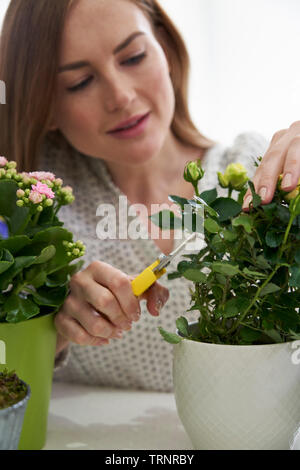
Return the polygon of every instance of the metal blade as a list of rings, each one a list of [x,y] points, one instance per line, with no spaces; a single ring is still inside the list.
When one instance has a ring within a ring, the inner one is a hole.
[[[174,250],[168,255],[163,255],[165,254],[160,255],[159,260],[161,260],[160,264],[153,270],[153,272],[157,272],[161,270],[166,267],[179,252],[184,248],[186,244],[196,237],[196,232],[192,234],[182,243]]]

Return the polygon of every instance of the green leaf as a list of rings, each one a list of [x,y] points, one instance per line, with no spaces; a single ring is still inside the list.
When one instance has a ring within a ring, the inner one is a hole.
[[[0,182],[0,215],[5,216],[9,229],[10,235],[14,235],[20,227],[21,227],[29,212],[29,208],[21,208],[16,205],[17,197],[16,192],[19,188],[16,182],[12,180],[5,180],[1,179]]]
[[[62,305],[68,293],[68,290],[66,286],[55,288],[49,288],[45,287],[39,288],[36,292],[32,292],[32,296],[35,302],[39,305],[58,307]]]
[[[290,213],[288,208],[278,204],[277,205],[275,213],[276,215],[284,225],[287,225],[289,223],[290,217]],[[265,207],[264,205],[263,207]]]
[[[269,330],[265,330],[264,333],[265,334],[269,337],[276,343],[282,343],[283,341],[280,334],[277,330],[273,329]]]
[[[238,235],[237,233],[232,231],[228,229],[227,230],[223,230],[222,233],[224,237],[225,240],[229,242],[233,242],[238,239]]]
[[[6,271],[13,265],[14,261],[14,259],[12,255],[8,250],[4,249],[0,249],[0,274],[1,274]]]
[[[202,192],[200,195],[200,199],[201,199],[207,203],[209,205],[215,201],[217,199],[218,195],[217,191],[214,187],[214,189]]]
[[[7,314],[6,319],[7,323],[16,323],[24,321],[37,315],[40,311],[38,306],[33,302],[31,300],[22,298],[17,295],[13,294],[6,300],[4,305],[4,309]]]
[[[273,215],[277,207],[277,204],[274,202],[266,205],[263,205],[262,208],[265,213],[268,217],[268,218],[272,218]]]
[[[25,277],[25,279],[28,284],[33,286],[37,288],[40,287],[45,284],[47,277],[47,275],[45,271],[40,269],[42,268],[38,265],[34,266],[26,272]]]
[[[162,336],[164,339],[166,341],[171,344],[177,344],[181,342],[183,338],[176,334],[167,332],[161,327],[159,327],[159,331]]]
[[[177,266],[177,270],[182,274],[187,270],[193,267],[193,263],[185,260],[184,260],[180,262],[179,262]]]
[[[32,244],[39,243],[44,243],[48,245],[52,244],[56,246],[57,242],[61,242],[65,240],[71,242],[73,239],[73,234],[67,230],[61,227],[50,227],[35,234],[32,240]]]
[[[227,301],[224,307],[224,312],[223,316],[226,318],[231,318],[236,316],[239,314],[243,313],[247,308],[248,307],[251,300],[242,296],[238,296],[234,298]]]
[[[280,291],[281,289],[280,287],[272,283],[269,283],[262,289],[260,293],[260,297],[262,297],[266,295]]]
[[[62,286],[68,283],[73,275],[79,271],[84,264],[84,260],[81,260],[76,263],[66,266],[63,268],[55,272],[54,274],[48,275],[45,282],[47,287],[57,287]]]
[[[239,335],[241,338],[242,339],[248,343],[252,343],[259,340],[262,335],[263,334],[259,331],[257,331],[247,327],[244,327],[240,330]]]
[[[183,277],[182,276],[182,274],[177,272],[171,272],[173,273],[169,273],[167,276],[168,280],[173,280],[179,278]]]
[[[255,188],[253,183],[252,181],[248,181],[249,186],[251,190],[252,196],[252,207],[255,208],[259,207],[261,204],[262,200],[260,196],[255,192]]]
[[[162,230],[171,230],[182,229],[183,225],[183,220],[175,216],[173,212],[168,210],[164,210],[160,212],[151,216],[149,216],[149,219]]]
[[[289,282],[289,286],[292,287],[300,288],[300,268],[298,265],[294,265],[289,268],[290,277]]]
[[[56,249],[54,245],[49,245],[42,250],[40,254],[36,259],[33,264],[41,264],[45,263],[51,259],[55,255],[56,251]]]
[[[268,231],[266,235],[265,240],[267,245],[272,248],[276,248],[281,245],[281,244],[283,240],[283,234],[272,231]]]
[[[300,265],[300,249],[298,250],[297,250],[294,256],[294,258],[296,262],[296,263]]]
[[[191,281],[195,283],[205,283],[207,280],[207,276],[202,272],[198,269],[194,268],[190,268],[183,272],[183,275],[186,279]]]
[[[31,244],[31,240],[27,236],[23,235],[19,235],[17,236],[9,237],[8,239],[0,241],[0,249],[5,249],[9,250],[12,255],[14,255],[18,253],[21,249],[30,244]]]
[[[216,235],[212,238],[211,243],[211,248],[218,254],[224,254],[226,251],[226,246],[224,242],[220,237],[219,235]]]
[[[296,333],[292,330],[289,331],[290,337],[293,340],[300,340],[300,333]]]
[[[255,263],[259,268],[264,269],[271,269],[271,267],[269,263],[266,260],[263,255],[260,255],[255,259]]]
[[[188,199],[173,195],[170,195],[168,198],[170,201],[175,203],[180,206],[183,211],[185,207],[183,206],[189,205],[189,203]]]
[[[247,233],[250,234],[253,230],[253,223],[254,223],[253,219],[249,216],[245,214],[243,214],[236,218],[232,221],[232,226],[235,227],[242,226]]]
[[[268,277],[266,274],[256,271],[248,269],[249,268],[245,268],[244,267],[243,272],[246,276],[249,276],[253,278],[254,280],[259,279],[264,279]]]
[[[33,264],[36,258],[35,256],[20,256],[15,258],[14,263],[9,269],[0,275],[0,289],[6,290],[8,286],[14,277],[18,275],[23,269],[28,267]]]
[[[238,265],[234,265],[228,262],[222,261],[224,262],[216,262],[212,263],[212,270],[220,274],[223,274],[230,277],[237,275],[239,272],[239,267]]]
[[[217,198],[211,205],[211,206],[219,215],[218,220],[219,222],[223,222],[237,216],[241,212],[242,208],[243,207],[234,200],[230,198]]]
[[[202,205],[204,206],[204,210],[212,217],[218,217],[218,213],[209,205],[207,204],[205,200],[201,199],[201,197],[194,196],[194,198],[197,202],[196,204],[195,201],[189,201],[190,205],[195,206],[197,209],[197,205]]]
[[[188,322],[186,318],[185,317],[181,317],[176,320],[176,325],[178,330],[184,337],[188,337],[189,335],[189,331]]]
[[[218,223],[214,220],[210,218],[207,218],[204,223],[204,226],[206,230],[210,233],[216,233],[220,232],[221,228]]]

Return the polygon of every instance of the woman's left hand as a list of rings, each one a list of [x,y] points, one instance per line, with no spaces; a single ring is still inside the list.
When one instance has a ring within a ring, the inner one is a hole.
[[[283,178],[281,184],[281,188],[285,191],[289,192],[296,188],[300,175],[300,121],[296,121],[287,129],[281,130],[275,133],[271,141],[271,143],[258,168],[253,179],[256,193],[260,195],[263,204],[269,204],[272,200],[276,187],[279,175],[282,174]],[[252,199],[251,191],[249,189],[244,197],[243,210],[248,210]]]

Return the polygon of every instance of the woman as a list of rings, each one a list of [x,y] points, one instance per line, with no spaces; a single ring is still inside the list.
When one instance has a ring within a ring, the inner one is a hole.
[[[155,260],[160,252],[169,253],[178,241],[172,238],[151,240],[141,237],[135,240],[118,233],[116,239],[97,239],[98,216],[103,215],[100,204],[110,204],[120,213],[117,229],[121,228],[124,212],[119,210],[124,198],[132,204],[139,203],[151,213],[154,204],[169,203],[168,194],[179,194],[189,198],[193,196],[191,186],[181,178],[186,162],[200,158],[207,173],[205,180],[208,189],[215,184],[215,172],[223,170],[229,162],[237,160],[251,168],[251,158],[266,153],[253,180],[265,204],[271,201],[278,175],[284,171],[287,191],[295,188],[300,173],[299,142],[300,127],[299,122],[275,135],[268,150],[263,137],[246,134],[238,137],[231,148],[226,149],[201,135],[191,122],[187,106],[188,58],[183,41],[170,20],[155,0],[26,0],[12,0],[5,19],[2,33],[0,77],[7,85],[7,105],[2,108],[1,153],[15,159],[26,171],[37,167],[54,172],[74,187],[76,202],[62,214],[67,227],[87,244],[86,267],[71,279],[71,292],[55,321],[58,332],[56,379],[61,380],[168,391],[172,389],[171,366],[171,349],[159,336],[156,326],[173,329],[174,319],[189,307],[188,281],[176,280],[169,284],[164,277],[143,295],[147,307],[133,296],[130,281],[133,276]],[[142,210],[138,219],[147,234],[153,229]],[[156,318],[169,296],[168,289],[171,295],[160,319]],[[245,211],[249,205],[248,193],[245,202]],[[176,269],[178,258],[169,269]],[[108,218],[109,226],[114,222]]]

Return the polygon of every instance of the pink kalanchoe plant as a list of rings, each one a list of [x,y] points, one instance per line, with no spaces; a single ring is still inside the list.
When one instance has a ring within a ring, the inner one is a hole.
[[[17,172],[16,162],[9,161],[4,157],[0,157],[0,217],[7,230],[0,232],[0,323],[17,323],[39,315],[44,315],[58,311],[67,296],[70,278],[84,265],[82,261],[71,264],[74,260],[84,255],[85,248],[82,242],[73,240],[73,234],[64,227],[62,222],[57,215],[61,207],[70,204],[75,200],[71,186],[62,187],[64,181],[50,172]]]

